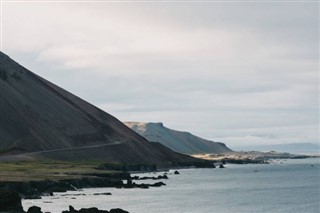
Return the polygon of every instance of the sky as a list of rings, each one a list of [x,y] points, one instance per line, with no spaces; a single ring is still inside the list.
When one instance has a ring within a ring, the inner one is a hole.
[[[143,1],[112,2],[100,1],[17,1],[7,0],[1,2],[1,50],[19,63],[32,71],[95,105],[123,121],[162,122],[169,128],[186,131],[207,139],[224,142],[230,146],[308,142],[319,143],[319,2],[313,1],[231,1],[227,2],[171,1],[162,2],[156,1],[147,2]]]

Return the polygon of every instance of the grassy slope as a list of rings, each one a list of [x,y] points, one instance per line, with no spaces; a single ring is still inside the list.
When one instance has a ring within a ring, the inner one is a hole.
[[[27,182],[32,181],[51,180],[74,179],[83,177],[84,174],[93,173],[116,173],[120,171],[116,171],[96,170],[95,168],[100,162],[74,162],[52,161],[36,161],[38,162],[30,161],[23,161],[21,162],[0,162],[0,182],[12,181]]]

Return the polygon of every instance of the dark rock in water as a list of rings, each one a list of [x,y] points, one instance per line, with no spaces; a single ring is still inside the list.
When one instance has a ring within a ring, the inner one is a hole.
[[[11,191],[4,189],[0,189],[0,212],[23,212],[23,208],[21,202],[21,198],[17,192]]]
[[[168,179],[168,176],[164,174],[165,175],[159,175],[156,177],[151,177],[145,176],[143,177],[135,176],[130,179],[134,180],[148,180],[148,179],[152,180],[167,179]]]
[[[118,208],[114,209],[112,209],[111,208],[110,213],[130,213],[126,211]]]
[[[148,189],[150,187],[158,187],[166,185],[165,183],[161,182],[157,182],[153,184],[147,184],[143,183],[139,184],[135,183],[130,180],[132,182],[129,182],[122,187],[125,188],[137,188]],[[128,184],[129,183],[131,184]]]
[[[109,211],[99,210],[99,209],[94,207],[92,208],[83,208],[78,211],[76,210],[71,206],[69,206],[69,211],[64,211],[61,213],[109,213]]]
[[[42,213],[41,208],[36,206],[33,206],[29,208],[27,212],[28,213]]]
[[[219,168],[225,168],[223,164],[220,164]]]
[[[92,195],[113,195],[110,193],[95,193]]]
[[[78,213],[109,213],[109,211],[101,210],[97,209],[99,208],[92,207],[94,208],[83,208],[78,211]]]
[[[167,184],[163,183],[164,182],[158,182],[156,183],[155,183],[149,186],[159,187]]]
[[[99,209],[94,207],[92,208],[83,208],[78,211],[76,210],[71,206],[69,206],[69,211],[64,211],[61,213],[130,213],[126,211],[118,208],[114,209],[112,209],[109,211],[103,210],[99,210]]]
[[[141,178],[138,176],[134,176],[130,178],[133,180],[139,180]]]
[[[158,179],[168,179],[168,177],[165,173],[164,175],[161,176],[160,174],[157,178]]]
[[[177,170],[173,173],[176,175],[180,174]]]

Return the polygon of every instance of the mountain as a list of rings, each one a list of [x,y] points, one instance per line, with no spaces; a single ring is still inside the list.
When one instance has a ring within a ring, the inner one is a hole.
[[[166,166],[173,162],[181,162],[198,161],[188,156],[176,153],[172,151],[160,144],[149,143],[146,139],[137,134],[121,122],[114,117],[76,96],[33,73],[20,65],[0,51],[0,160],[23,159],[40,159],[45,158],[63,160],[89,160],[128,163],[141,163],[156,164],[160,166]]]
[[[234,147],[234,150],[245,151],[251,151],[253,150],[258,151],[262,151],[266,152],[271,151],[286,152],[298,154],[319,154],[320,150],[320,144],[308,143],[289,143],[287,144],[274,144],[260,145],[242,146]]]
[[[130,122],[125,122],[125,124],[133,130],[149,140],[153,142],[158,142],[164,145],[177,152],[187,154],[192,154],[215,153],[221,153],[228,152],[233,151],[227,147],[224,143],[215,142],[201,138],[191,134],[191,133],[174,130],[168,128],[163,125],[163,123],[152,123]]]

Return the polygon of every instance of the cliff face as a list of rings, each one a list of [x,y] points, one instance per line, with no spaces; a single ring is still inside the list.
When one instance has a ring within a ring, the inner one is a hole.
[[[192,154],[215,153],[221,153],[233,151],[223,143],[206,140],[191,134],[191,133],[173,130],[166,127],[164,127],[162,123],[150,123],[128,122],[124,123],[133,130],[146,138],[150,141],[155,142],[159,142],[164,145],[177,152],[187,154]]]
[[[114,117],[85,101],[40,77],[26,69],[1,52],[0,53],[0,157],[9,159],[14,158],[28,159],[49,158],[63,160],[98,160],[119,162],[142,163],[154,163],[160,165],[166,165],[172,161],[185,161],[194,160],[186,156],[175,153],[170,150],[160,148],[151,144],[147,140],[130,129]]]

